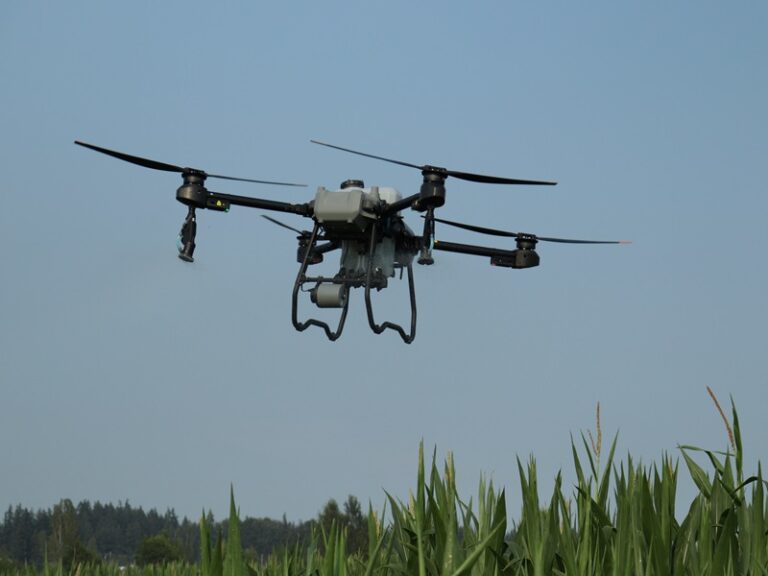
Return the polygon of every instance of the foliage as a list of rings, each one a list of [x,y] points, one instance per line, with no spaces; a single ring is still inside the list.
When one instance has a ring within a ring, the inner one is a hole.
[[[66,566],[70,566],[73,561],[76,562],[77,551],[76,549],[79,542],[78,526],[75,507],[70,499],[63,499],[54,508],[51,517],[51,527],[47,550],[49,560],[57,561],[67,555],[69,562]]]
[[[0,553],[16,564],[42,566],[47,552],[48,561],[56,563],[68,547],[62,544],[65,540],[71,544],[76,540],[86,549],[105,561],[125,565],[131,564],[142,541],[148,537],[163,533],[179,543],[183,558],[188,561],[199,561],[199,524],[186,518],[179,519],[172,509],[160,514],[155,508],[147,511],[128,503],[106,504],[83,501],[73,506],[77,537],[73,537],[71,514],[66,522],[62,522],[65,515],[57,514],[57,510],[64,511],[70,507],[62,501],[51,509],[34,511],[18,506],[9,508],[0,520]],[[241,523],[241,534],[244,553],[251,558],[263,558],[276,549],[308,539],[312,522],[295,523],[265,518],[246,518]],[[218,522],[209,514],[208,519],[214,532],[220,528],[226,536],[228,526],[227,522]]]
[[[527,575],[695,575],[768,574],[768,512],[761,466],[755,476],[744,478],[744,461],[737,411],[732,407],[732,452],[715,452],[687,446],[680,447],[683,460],[699,491],[682,522],[675,517],[679,465],[667,454],[658,463],[646,468],[628,456],[625,462],[615,463],[617,438],[613,439],[607,454],[602,454],[602,439],[598,421],[597,440],[591,435],[571,444],[577,482],[573,494],[566,494],[559,473],[548,503],[540,499],[535,459],[518,463],[523,512],[510,537],[506,538],[507,518],[505,495],[481,479],[476,503],[462,501],[456,492],[455,471],[450,453],[440,474],[433,454],[431,468],[425,467],[423,447],[419,451],[416,488],[406,503],[388,496],[390,522],[386,523],[370,508],[368,515],[368,550],[364,553],[348,553],[346,531],[340,526],[338,506],[325,508],[331,524],[320,525],[305,549],[284,550],[251,567],[252,574],[339,575],[401,574],[418,576],[481,575],[508,576]],[[694,460],[694,453],[705,455],[713,470],[710,475]]]
[[[319,528],[324,534],[329,534],[334,526],[340,531],[344,531],[346,535],[346,548],[348,552],[359,553],[368,549],[368,526],[359,501],[355,496],[349,495],[344,504],[343,512],[339,507],[337,502],[333,499],[329,500],[318,517]]]
[[[229,522],[216,528],[204,513],[199,524],[201,567],[179,562],[138,572],[131,567],[124,576],[328,576],[413,576],[668,575],[768,575],[768,506],[761,464],[753,476],[745,477],[741,433],[735,405],[730,420],[724,417],[731,442],[725,453],[681,445],[682,461],[699,491],[682,520],[675,518],[679,466],[669,455],[663,455],[659,463],[646,467],[629,457],[625,461],[615,462],[617,438],[613,439],[607,454],[603,456],[598,419],[597,441],[591,434],[571,443],[576,485],[572,493],[565,490],[559,473],[548,501],[540,499],[535,459],[518,460],[522,505],[519,521],[508,534],[505,493],[481,478],[476,500],[464,501],[457,495],[454,463],[449,453],[440,472],[433,453],[431,466],[426,467],[423,446],[419,450],[415,490],[405,503],[388,494],[387,505],[379,514],[368,506],[366,548],[351,551],[349,526],[344,524],[344,516],[359,516],[352,500],[342,513],[338,506],[327,505],[305,542],[279,548],[265,557],[246,559],[241,538],[242,525],[231,492]],[[114,565],[78,567],[76,576],[118,576]],[[14,576],[33,576],[29,568],[14,568]],[[709,464],[705,467],[696,461],[697,456]],[[56,576],[63,575],[61,562]],[[218,528],[214,544],[212,530]]]
[[[67,546],[64,550],[60,560],[64,570],[70,573],[80,565],[88,565],[92,566],[100,564],[101,560],[93,551],[88,549],[78,540],[73,542]]]
[[[0,554],[0,574],[3,574],[15,572],[19,569],[19,565],[11,559],[4,555]]]
[[[167,564],[180,561],[182,559],[182,555],[179,543],[174,541],[165,534],[160,534],[146,537],[141,543],[136,554],[135,561],[138,566],[142,566],[158,564]]]

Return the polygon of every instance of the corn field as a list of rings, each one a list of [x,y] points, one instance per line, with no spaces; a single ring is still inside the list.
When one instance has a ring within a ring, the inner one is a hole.
[[[731,447],[724,453],[681,445],[682,462],[698,491],[681,521],[675,516],[679,461],[667,455],[648,468],[628,457],[623,461],[615,461],[616,438],[604,456],[598,418],[598,440],[589,435],[571,443],[577,485],[566,488],[559,473],[548,500],[540,496],[535,460],[518,461],[522,507],[518,522],[508,522],[505,493],[481,478],[476,496],[466,501],[457,495],[454,462],[449,453],[440,471],[434,454],[428,467],[420,446],[415,489],[405,503],[387,494],[387,503],[380,512],[368,507],[368,553],[347,554],[345,532],[334,525],[327,533],[318,529],[308,543],[275,552],[260,563],[245,561],[241,544],[237,509],[232,495],[227,539],[210,531],[203,514],[201,521],[201,563],[125,568],[105,564],[78,566],[66,575],[60,565],[44,567],[42,576],[366,576],[387,575],[440,576],[591,575],[768,575],[768,530],[764,480],[759,462],[756,474],[745,478],[741,435],[735,406],[728,427]],[[13,571],[14,576],[39,575],[31,568]]]

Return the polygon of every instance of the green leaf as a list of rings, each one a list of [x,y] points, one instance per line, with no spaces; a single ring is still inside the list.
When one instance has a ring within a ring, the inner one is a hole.
[[[705,471],[687,454],[686,450],[692,449],[691,447],[685,446],[679,446],[681,451],[691,476],[691,477],[701,493],[704,494],[707,499],[711,499],[712,491],[710,481]]]
[[[469,570],[485,550],[489,543],[503,528],[505,524],[500,522],[484,540],[479,543],[468,557],[464,561],[455,572],[452,573],[451,576],[460,576]]]
[[[230,496],[230,510],[226,548],[223,570],[223,576],[246,576],[246,572],[244,562],[240,534],[240,527],[238,515],[235,504],[234,491],[231,485]]]

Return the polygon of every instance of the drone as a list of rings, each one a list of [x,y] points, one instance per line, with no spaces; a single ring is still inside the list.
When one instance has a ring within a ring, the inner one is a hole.
[[[419,193],[403,197],[395,188],[378,186],[365,187],[362,180],[345,180],[337,190],[319,186],[312,201],[295,203],[215,192],[207,189],[204,183],[210,178],[277,186],[306,187],[302,184],[233,177],[208,173],[199,169],[179,166],[128,154],[79,141],[75,144],[112,157],[147,168],[181,174],[182,183],[176,192],[176,199],[189,208],[179,234],[179,259],[190,263],[194,261],[198,208],[227,213],[233,205],[298,215],[314,221],[311,231],[297,229],[267,215],[262,216],[273,223],[296,233],[298,242],[297,261],[300,265],[292,291],[292,322],[297,331],[303,331],[312,326],[322,329],[329,340],[334,341],[341,336],[348,313],[350,288],[363,288],[369,326],[377,335],[389,330],[396,331],[406,344],[415,339],[417,314],[413,264],[430,265],[434,263],[433,251],[442,251],[488,257],[492,266],[521,269],[538,266],[541,260],[535,248],[538,242],[578,244],[628,244],[628,241],[579,240],[539,236],[484,227],[438,218],[434,212],[446,203],[446,181],[449,177],[471,182],[502,185],[552,186],[557,182],[506,178],[459,171],[431,165],[418,165],[313,140],[313,144],[418,170],[423,174]],[[404,270],[407,275],[410,304],[410,329],[388,321],[376,323],[370,292],[383,290],[398,273],[402,280]],[[435,223],[493,236],[515,238],[516,249],[512,250],[435,240]],[[299,293],[308,293],[311,302],[319,308],[340,309],[339,321],[335,328],[317,318],[299,320]],[[331,277],[308,274],[309,268],[323,261],[325,255],[340,249],[340,263],[338,273]],[[415,234],[405,221],[402,212],[409,209],[421,213],[423,220],[422,235]]]

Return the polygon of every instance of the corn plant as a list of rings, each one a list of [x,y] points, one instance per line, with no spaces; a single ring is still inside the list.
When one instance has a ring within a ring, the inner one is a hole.
[[[725,452],[680,445],[680,455],[698,491],[682,519],[675,516],[679,470],[677,461],[665,453],[659,462],[646,467],[628,455],[624,461],[616,462],[617,437],[603,456],[599,414],[596,438],[591,434],[570,442],[576,479],[575,487],[564,486],[559,472],[548,500],[541,500],[535,459],[517,460],[523,508],[509,535],[505,494],[481,478],[476,500],[463,501],[457,493],[454,460],[449,453],[440,471],[433,452],[431,466],[425,466],[423,443],[419,448],[415,489],[405,503],[389,494],[380,513],[368,506],[368,545],[366,553],[348,553],[345,529],[333,523],[328,530],[317,525],[308,542],[277,550],[259,563],[244,560],[234,491],[230,491],[230,511],[226,543],[220,529],[214,539],[204,513],[200,522],[201,565],[182,563],[120,569],[113,564],[77,565],[66,572],[61,563],[43,566],[42,576],[544,576],[665,576],[669,575],[714,576],[768,576],[768,504],[765,497],[766,484],[759,462],[756,474],[745,478],[743,450],[738,416],[733,401],[730,421],[710,391],[728,431],[729,447]],[[6,572],[10,576],[36,576],[37,572],[30,566]],[[705,467],[696,461],[697,456],[709,464]]]

